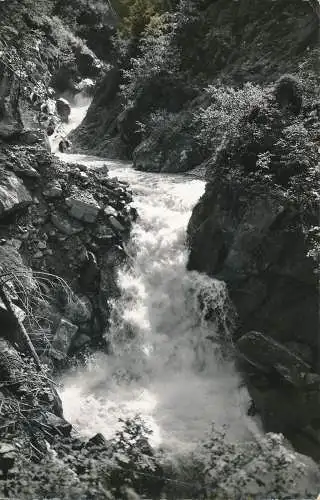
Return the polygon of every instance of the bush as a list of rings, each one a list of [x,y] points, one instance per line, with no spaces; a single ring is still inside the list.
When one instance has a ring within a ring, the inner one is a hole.
[[[139,50],[140,56],[131,59],[130,68],[124,71],[124,75],[125,83],[122,87],[122,92],[128,106],[132,105],[140,96],[144,91],[149,82],[160,76],[164,75],[169,78],[171,76],[175,77],[179,67],[179,55],[176,49],[172,45],[172,40],[174,33],[174,26],[169,16],[156,16],[146,30],[139,44]]]
[[[203,498],[214,498],[218,500],[229,499],[266,498],[298,498],[311,497],[317,494],[317,478],[319,471],[315,463],[306,457],[297,455],[287,447],[281,434],[267,434],[263,436],[256,436],[245,442],[229,443],[225,432],[218,431],[213,428],[211,435],[198,451],[196,456],[198,463],[202,463],[202,474],[203,488],[205,492]]]
[[[202,108],[194,114],[194,119],[198,124],[199,133],[198,136],[203,146],[214,152],[221,142],[226,132],[229,135],[236,133],[241,119],[244,115],[249,113],[252,108],[261,104],[265,97],[265,91],[259,86],[248,83],[241,89],[236,89],[231,87],[215,86],[211,85],[205,90],[208,105]]]
[[[33,462],[22,453],[19,457],[19,473],[4,481],[0,482],[0,493],[26,500],[39,500],[45,498],[55,498],[71,500],[131,500],[141,498],[159,499],[163,488],[162,471],[155,454],[148,441],[150,433],[141,419],[137,415],[135,419],[123,421],[123,428],[111,441],[97,445],[93,443],[78,440],[66,442],[59,440],[53,445],[55,452],[51,452],[38,464]]]
[[[300,81],[295,77],[291,75],[284,75],[280,78],[279,78],[275,84],[274,91],[275,97],[277,102],[281,108],[287,108],[298,115],[301,110],[302,104],[302,87]]]

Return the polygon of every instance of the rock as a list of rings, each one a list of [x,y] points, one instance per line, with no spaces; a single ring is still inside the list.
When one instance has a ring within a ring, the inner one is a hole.
[[[77,234],[84,230],[84,227],[78,222],[71,219],[67,216],[56,212],[56,213],[52,214],[51,217],[51,221],[54,226],[60,231],[65,234],[65,235],[70,236]]]
[[[63,192],[61,185],[58,181],[54,181],[48,185],[47,186],[46,190],[43,193],[43,195],[47,198],[57,198],[61,196],[62,196]]]
[[[16,449],[13,445],[6,443],[0,443],[0,468],[5,474],[12,468],[13,468],[16,457]]]
[[[109,173],[109,168],[107,164],[102,164],[104,165],[99,165],[95,166],[95,170],[99,173],[105,176],[107,176]]]
[[[16,249],[18,250],[20,249],[22,245],[22,241],[16,238],[11,238],[13,239],[8,240],[8,244],[12,246]]]
[[[260,371],[269,374],[276,372],[285,380],[294,386],[300,387],[304,384],[305,378],[311,367],[299,357],[284,346],[272,339],[258,332],[253,331],[242,336],[237,343],[237,347],[242,357]]]
[[[302,342],[289,341],[285,343],[285,346],[292,352],[303,359],[303,361],[311,366],[313,363],[313,356],[312,349],[306,344]]]
[[[114,229],[117,231],[115,232],[123,232],[125,231],[125,227],[113,216],[110,216],[109,219],[109,221]]]
[[[34,254],[33,257],[33,258],[38,259],[42,258],[43,256],[43,252],[41,252],[40,250]]]
[[[15,326],[12,322],[12,318],[10,314],[8,312],[2,300],[0,298],[0,319],[2,327],[3,330],[8,329],[8,325],[12,324],[12,328],[15,328]],[[16,317],[22,322],[26,319],[26,315],[25,311],[15,304],[13,302],[13,307]]]
[[[32,202],[32,198],[30,194],[22,182],[15,174],[7,172],[0,172],[0,217],[4,217],[14,211],[23,209],[29,206]]]
[[[88,440],[87,445],[88,446],[105,446],[107,445],[107,441],[104,436],[100,433],[98,433]]]
[[[81,193],[80,191],[76,194],[71,196],[65,200],[66,204],[70,209],[70,215],[79,220],[89,223],[94,223],[98,216],[99,212],[101,208],[98,203],[95,199],[90,193],[82,191]]]
[[[72,429],[72,425],[63,418],[60,417],[52,413],[48,412],[46,412],[45,417],[45,421],[46,425],[50,427],[54,434],[58,434],[66,437],[70,435]]]
[[[75,87],[77,91],[88,96],[92,96],[94,91],[95,86],[95,82],[91,79],[90,78],[86,78],[82,80],[81,80]]]
[[[39,241],[38,246],[39,249],[42,250],[46,249],[47,248],[47,244],[46,241]]]
[[[63,153],[67,151],[70,148],[71,144],[69,140],[67,139],[62,139],[59,143],[58,147],[60,152]]]
[[[95,233],[95,237],[98,241],[103,242],[108,242],[115,238],[115,234],[113,230],[110,227],[102,225],[99,225],[96,232]]]
[[[85,296],[78,296],[74,295],[67,305],[64,313],[67,319],[77,324],[85,323],[91,320],[92,314],[92,306],[91,302],[89,298]]]
[[[69,103],[66,99],[62,98],[58,98],[56,102],[56,109],[58,114],[62,120],[63,122],[68,123],[70,114],[71,112],[71,107]]]
[[[59,360],[65,359],[66,357],[72,341],[74,337],[78,330],[78,327],[66,319],[62,318],[54,335],[51,346],[52,346],[52,353],[51,353],[53,357]]]
[[[313,425],[320,417],[320,376],[312,372],[310,366],[301,358],[279,343],[258,332],[250,332],[238,339],[237,346],[243,360],[250,364],[251,368],[245,368],[249,391],[258,412],[267,430],[272,429],[276,432],[288,433],[292,436],[307,426]]]
[[[90,291],[94,290],[96,291],[100,277],[100,270],[95,256],[92,252],[88,252],[87,257],[85,261],[80,270],[80,275],[79,279],[80,285],[84,290],[90,290]]]
[[[317,345],[317,325],[318,308],[317,289],[312,259],[306,257],[308,250],[304,233],[296,226],[297,214],[284,200],[277,200],[277,191],[261,196],[251,196],[244,200],[240,196],[241,192],[235,193],[226,185],[208,184],[206,192],[194,209],[188,228],[188,242],[191,249],[187,269],[206,273],[226,282],[229,288],[230,296],[236,307],[240,317],[239,328],[234,335],[238,337],[250,330],[262,331],[282,342],[292,341],[305,343],[313,348]]]
[[[20,131],[18,140],[20,144],[31,146],[38,145],[43,147],[44,146],[46,150],[50,152],[51,151],[49,143],[45,133],[41,130],[25,129],[27,130]]]
[[[109,217],[110,216],[112,216],[117,217],[118,213],[117,210],[110,205],[106,207],[105,207],[104,211],[105,215]]]
[[[81,349],[86,345],[87,345],[91,342],[91,338],[87,335],[85,334],[81,334],[75,338],[72,344],[72,348],[76,350],[80,350]]]

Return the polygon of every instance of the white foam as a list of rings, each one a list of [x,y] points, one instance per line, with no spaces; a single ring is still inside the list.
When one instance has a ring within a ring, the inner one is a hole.
[[[64,378],[64,388],[61,394],[66,417],[85,435],[101,432],[110,437],[119,427],[118,419],[140,414],[154,431],[153,442],[178,449],[192,447],[202,438],[213,421],[218,426],[227,425],[229,439],[246,439],[256,428],[246,414],[249,397],[245,389],[239,390],[240,380],[231,362],[223,361],[214,338],[217,334],[214,324],[206,322],[199,306],[199,297],[217,307],[217,313],[224,314],[225,284],[198,273],[186,271],[187,252],[185,246],[186,227],[192,209],[204,190],[204,182],[172,175],[168,176],[137,172],[128,166],[113,162],[103,162],[108,164],[111,174],[130,183],[139,217],[133,228],[129,252],[133,258],[131,264],[119,271],[120,300],[114,304],[111,330],[108,334],[114,347],[114,356],[96,355],[87,366]],[[92,158],[68,155],[68,160],[81,161],[90,166],[102,163]]]

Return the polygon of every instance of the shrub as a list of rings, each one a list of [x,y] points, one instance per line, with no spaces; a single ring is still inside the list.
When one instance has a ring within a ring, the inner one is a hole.
[[[285,443],[282,435],[269,433],[263,436],[254,436],[245,442],[229,443],[225,432],[216,430],[214,426],[211,434],[206,442],[198,449],[197,463],[202,463],[202,479],[205,492],[203,498],[214,498],[218,500],[237,498],[241,499],[254,498],[295,498],[308,497],[317,494],[317,476],[319,472],[316,465],[312,463],[311,459],[293,453]]]
[[[132,105],[135,100],[140,96],[149,82],[161,75],[172,76],[178,71],[179,63],[179,55],[176,49],[172,45],[172,40],[174,33],[174,25],[171,21],[171,18],[167,16],[156,16],[152,20],[140,42],[139,47],[139,52],[141,55],[131,59],[130,68],[124,71],[125,84],[122,87],[122,92],[128,105]]]
[[[274,90],[274,94],[277,102],[281,108],[287,108],[298,115],[301,110],[302,104],[302,87],[300,81],[295,77],[291,75],[284,75],[279,78],[275,84]]]
[[[231,135],[237,131],[241,118],[256,106],[260,105],[263,101],[265,97],[265,91],[259,86],[248,83],[241,89],[236,89],[231,87],[215,86],[208,86],[205,92],[208,104],[207,106],[202,108],[194,114],[194,119],[198,124],[199,133],[198,136],[203,146],[214,152],[221,142],[225,134]]]

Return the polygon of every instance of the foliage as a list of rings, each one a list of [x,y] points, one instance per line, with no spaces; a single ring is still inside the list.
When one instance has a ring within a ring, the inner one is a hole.
[[[135,419],[123,422],[123,428],[111,441],[99,446],[75,440],[75,448],[72,447],[72,438],[68,445],[58,439],[52,448],[57,451],[49,453],[45,459],[39,464],[33,463],[21,456],[19,475],[0,483],[0,492],[6,490],[11,495],[28,500],[33,500],[47,498],[59,498],[87,500],[92,499],[127,500],[139,498],[160,498],[162,488],[161,469],[154,452],[150,446],[147,439],[150,433],[138,415]]]
[[[152,433],[139,416],[132,420],[128,419],[124,421],[120,420],[124,424],[123,429],[117,432],[115,437],[111,444],[112,456],[117,466],[111,473],[109,477],[109,484],[117,498],[124,486],[130,487],[140,495],[148,495],[154,498],[160,498],[161,491],[163,487],[162,475],[162,471],[154,451],[150,445],[148,439]],[[121,486],[119,491],[119,484]]]
[[[122,19],[119,29],[122,36],[135,38],[140,37],[153,19],[154,16],[157,16],[171,10],[175,2],[168,0],[117,0],[115,3],[115,7]]]
[[[279,107],[275,97],[267,90],[256,105],[247,107],[246,112],[241,116],[236,128],[231,128],[226,135],[219,149],[210,169],[210,176],[244,186],[246,184],[251,185],[262,183],[266,187],[266,182],[278,187],[293,202],[301,203],[303,195],[306,201],[314,191],[319,155],[317,146],[312,139],[309,131],[304,125],[304,115],[298,117],[287,108]],[[278,88],[277,83],[274,92],[277,96]]]
[[[199,132],[198,136],[203,146],[209,148],[213,153],[221,142],[225,134],[231,135],[237,131],[241,118],[254,107],[262,103],[265,96],[265,91],[260,86],[247,83],[241,88],[212,85],[208,86],[205,91],[209,104],[196,110],[194,114],[194,119],[197,123]]]
[[[204,498],[214,498],[218,500],[226,498],[298,498],[311,496],[316,494],[317,485],[309,482],[312,475],[306,466],[302,457],[297,456],[285,446],[283,436],[274,434],[267,434],[263,437],[257,436],[243,443],[229,443],[225,432],[218,431],[213,428],[212,432],[208,439],[198,451],[199,455],[197,459],[202,465],[202,475],[205,492]]]
[[[275,84],[274,90],[275,98],[280,107],[287,108],[297,115],[301,111],[302,101],[302,87],[300,81],[292,75],[282,75]]]
[[[131,105],[145,90],[149,82],[155,79],[161,75],[169,78],[175,74],[178,70],[179,64],[179,55],[176,49],[172,45],[172,38],[174,34],[174,25],[171,20],[167,15],[154,17],[152,22],[146,30],[140,42],[139,49],[140,55],[131,59],[130,67],[124,71],[124,75],[125,83],[122,87],[122,92],[128,105]]]

